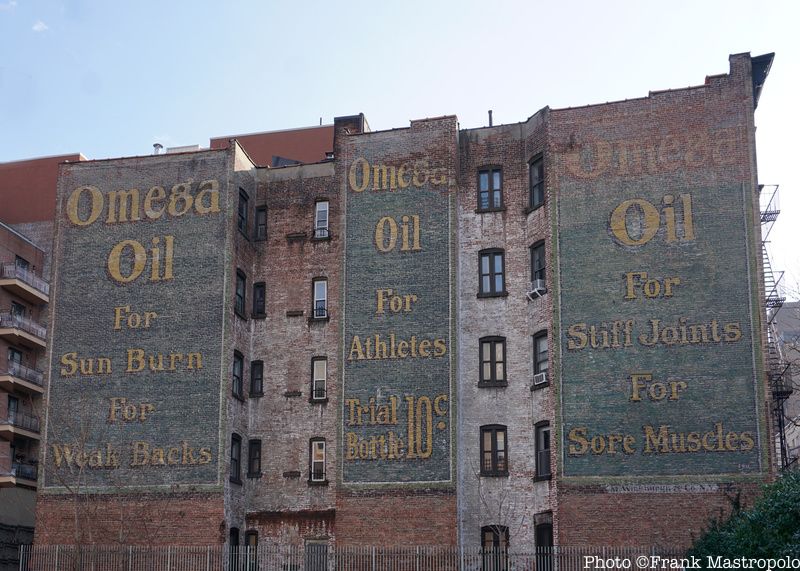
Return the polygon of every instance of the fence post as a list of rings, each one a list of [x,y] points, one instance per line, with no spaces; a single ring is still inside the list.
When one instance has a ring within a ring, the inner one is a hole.
[[[374,545],[371,550],[372,552],[372,571],[376,571],[376,548]]]
[[[170,571],[171,563],[171,546],[168,546],[167,549],[167,570],[165,571]]]
[[[206,571],[210,571],[210,553],[211,547],[209,546],[207,546],[207,552],[206,567]]]

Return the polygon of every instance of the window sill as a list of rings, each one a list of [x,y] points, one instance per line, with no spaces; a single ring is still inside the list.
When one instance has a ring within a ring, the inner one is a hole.
[[[308,323],[313,323],[317,322],[322,323],[328,322],[330,320],[330,316],[328,313],[326,316],[322,317],[314,317],[312,316],[308,318]]]
[[[321,242],[330,241],[331,239],[331,235],[330,233],[326,236],[322,236],[318,237],[313,235],[310,239],[311,242]]]
[[[236,394],[232,394],[232,397],[242,403],[246,402],[245,401],[244,397],[241,395]]]
[[[262,473],[260,472],[256,473],[248,473],[247,476],[248,479],[259,479],[262,477]]]
[[[502,207],[494,208],[481,209],[479,208],[475,210],[475,213],[478,214],[490,213],[505,212],[506,210],[505,206]]]
[[[538,475],[533,478],[534,483],[535,482],[544,481],[548,481],[552,479],[552,474],[548,474],[544,475],[540,476]]]
[[[532,393],[533,392],[536,391],[549,387],[550,384],[548,380],[548,382],[537,384],[532,384],[530,389]]]
[[[506,297],[509,295],[507,291],[501,292],[491,292],[487,293],[483,292],[479,292],[477,295],[478,298],[493,298]]]
[[[266,313],[252,313],[251,318],[254,319],[265,319],[266,317]]]
[[[481,472],[480,475],[482,477],[508,477],[509,475],[507,471],[505,472]]]
[[[309,479],[308,481],[308,485],[311,486],[320,486],[325,487],[329,485],[329,481],[327,480],[328,479],[319,481],[317,480],[313,480]]]
[[[498,382],[493,382],[479,381],[478,386],[480,388],[504,388],[508,386],[508,381]]]
[[[527,215],[541,208],[545,205],[545,201],[535,206],[529,206],[524,209],[524,214]]]
[[[248,318],[247,317],[244,313],[239,310],[235,308],[234,311],[235,315],[244,320],[247,321]]]
[[[329,401],[328,397],[323,397],[325,398],[310,398],[309,401],[312,404],[325,404]]]
[[[263,391],[258,391],[260,392],[253,392],[249,393],[249,398],[257,398],[265,396]]]
[[[239,478],[230,477],[229,481],[232,483],[236,484],[241,486],[243,482],[241,482],[243,481]]]
[[[267,240],[266,236],[262,237],[253,237],[252,241],[255,242],[266,242]]]

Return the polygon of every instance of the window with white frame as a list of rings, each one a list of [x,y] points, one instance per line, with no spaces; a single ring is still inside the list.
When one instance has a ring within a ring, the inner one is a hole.
[[[329,238],[329,201],[317,201],[315,207],[314,238]]]
[[[323,357],[315,357],[312,361],[312,377],[311,400],[314,401],[321,401],[327,398],[326,386],[327,374],[327,358]]]
[[[321,438],[311,438],[309,445],[310,450],[309,453],[309,482],[326,482],[325,459],[325,440]]]

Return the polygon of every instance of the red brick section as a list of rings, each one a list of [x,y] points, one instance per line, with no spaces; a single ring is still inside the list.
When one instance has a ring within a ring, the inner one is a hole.
[[[142,494],[135,497],[107,496],[57,496],[40,494],[37,501],[35,542],[40,545],[71,544],[79,543],[105,545],[191,545],[204,546],[224,543],[226,536],[225,520],[222,494],[196,494]]]
[[[337,545],[366,545],[385,546],[422,545],[455,546],[457,542],[456,509],[455,496],[450,493],[439,494],[434,491],[427,493],[422,492],[382,493],[372,496],[345,495],[341,493],[337,499],[336,522],[337,530],[336,539]]]
[[[756,483],[734,486],[714,494],[669,493],[611,494],[595,487],[566,487],[562,484],[559,494],[558,514],[559,526],[559,544],[570,546],[665,546],[677,549],[685,549],[707,529],[711,521],[729,514],[734,501],[739,498],[744,507],[751,505],[760,492]]]
[[[228,148],[230,139],[235,138],[246,151],[255,164],[259,166],[271,166],[273,155],[306,163],[320,162],[326,158],[326,153],[333,150],[333,125],[324,125],[323,126],[250,134],[217,137],[210,140],[210,148],[215,149]]]
[[[80,161],[85,159],[79,153],[65,155],[5,163],[0,163],[0,202],[3,206],[0,220],[8,224],[42,221],[51,221],[55,218],[56,190],[59,164],[66,161]]]

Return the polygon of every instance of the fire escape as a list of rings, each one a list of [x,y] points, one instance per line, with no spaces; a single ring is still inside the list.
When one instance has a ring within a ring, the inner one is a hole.
[[[764,301],[767,323],[767,348],[766,363],[767,377],[772,397],[772,412],[775,434],[778,440],[776,445],[782,469],[788,469],[790,462],[787,448],[784,403],[792,393],[791,367],[784,357],[778,340],[774,320],[785,300],[779,288],[783,275],[783,271],[773,271],[768,253],[769,235],[780,212],[778,185],[759,185],[760,219],[762,227],[762,260],[764,280]]]

